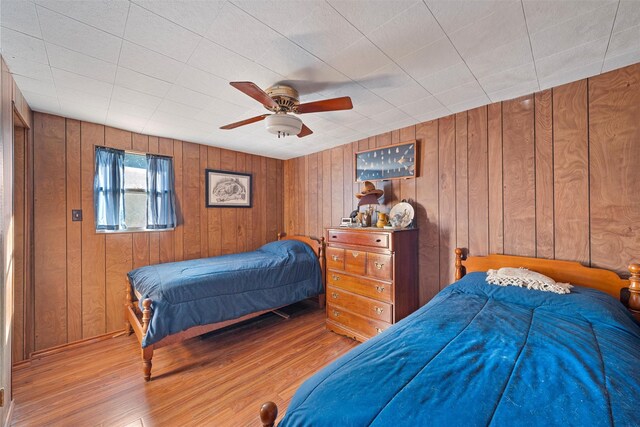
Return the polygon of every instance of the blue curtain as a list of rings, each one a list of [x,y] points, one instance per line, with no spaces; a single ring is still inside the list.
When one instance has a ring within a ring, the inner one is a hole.
[[[175,196],[172,158],[147,154],[147,185],[148,191],[147,214],[147,228],[152,229],[161,229],[172,228],[176,226]]]
[[[126,228],[124,221],[124,151],[103,147],[96,147],[95,159],[94,197],[96,230],[120,230]]]

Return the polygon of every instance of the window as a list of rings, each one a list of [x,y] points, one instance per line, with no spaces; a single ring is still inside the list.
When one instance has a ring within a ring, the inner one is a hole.
[[[102,232],[158,230],[174,228],[176,224],[174,183],[172,159],[164,156],[129,152],[103,147],[96,147],[94,193],[96,230]]]
[[[147,225],[147,181],[146,156],[144,155],[125,152],[124,161],[124,215],[126,228],[129,230],[136,229],[145,229]]]

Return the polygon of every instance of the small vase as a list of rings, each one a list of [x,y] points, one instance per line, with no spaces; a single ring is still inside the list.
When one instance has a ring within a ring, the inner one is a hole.
[[[388,223],[388,215],[382,212],[378,212],[378,220],[376,224],[377,227],[380,228],[384,228]]]
[[[362,218],[362,226],[365,227],[370,227],[371,225],[371,216],[368,212],[364,212]]]

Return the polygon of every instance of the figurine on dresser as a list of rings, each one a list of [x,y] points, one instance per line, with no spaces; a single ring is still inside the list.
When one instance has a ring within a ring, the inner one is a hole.
[[[377,213],[377,207],[379,203],[379,198],[383,196],[384,192],[380,189],[376,189],[374,184],[369,181],[365,181],[362,190],[354,196],[358,199],[358,209],[351,214],[354,215],[357,226],[364,227],[378,226],[379,218],[374,221],[374,213]]]
[[[369,181],[365,181],[363,188],[361,192],[355,195],[359,200],[358,207],[365,205],[375,205],[379,204],[378,199],[385,193],[380,189],[376,189],[374,184]]]

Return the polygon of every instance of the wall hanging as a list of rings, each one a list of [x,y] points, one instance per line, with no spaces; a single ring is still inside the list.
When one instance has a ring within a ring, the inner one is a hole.
[[[206,193],[206,207],[243,207],[250,208],[252,205],[252,175],[243,173],[208,169],[205,171]]]
[[[359,152],[355,154],[355,180],[358,182],[413,178],[418,176],[418,144],[416,140],[408,142],[371,149]]]

